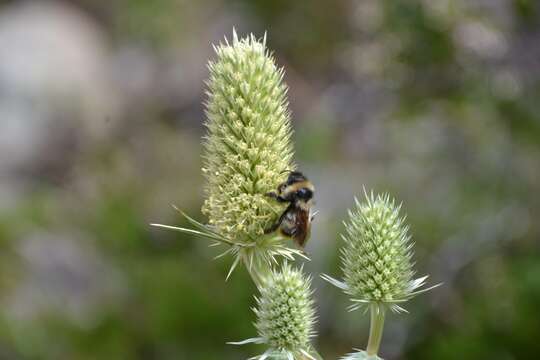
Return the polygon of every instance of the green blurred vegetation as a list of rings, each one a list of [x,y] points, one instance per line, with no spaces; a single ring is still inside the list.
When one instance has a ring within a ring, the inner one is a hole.
[[[240,359],[261,352],[256,346],[236,347],[224,344],[254,336],[252,307],[255,288],[242,268],[226,283],[224,279],[231,259],[210,260],[220,252],[200,240],[148,227],[151,222],[185,225],[170,205],[174,203],[201,221],[202,188],[200,141],[203,135],[205,62],[213,55],[211,45],[230,35],[234,25],[240,34],[268,32],[268,45],[286,71],[294,123],[297,161],[317,186],[317,216],[308,250],[313,256],[305,268],[314,275],[320,322],[316,345],[325,358],[335,359],[367,341],[367,317],[346,312],[347,298],[318,279],[318,273],[339,274],[339,233],[346,211],[364,188],[389,192],[403,203],[415,239],[418,274],[430,273],[432,282],[444,282],[444,286],[410,303],[410,315],[389,316],[381,349],[387,359],[533,359],[540,349],[540,196],[540,7],[536,1],[415,1],[397,0],[289,2],[285,1],[207,0],[192,2],[177,0],[100,2],[82,0],[54,2],[53,12],[36,12],[45,18],[65,7],[76,21],[91,29],[95,37],[81,37],[80,46],[98,41],[106,59],[101,67],[112,85],[103,96],[116,102],[110,125],[98,116],[101,103],[78,108],[71,97],[54,97],[58,104],[35,114],[74,131],[59,135],[68,145],[52,137],[29,159],[10,165],[0,161],[0,194],[7,194],[0,208],[0,359]],[[0,40],[15,19],[30,29],[37,23],[20,16],[31,2],[1,1],[0,6]],[[106,128],[97,138],[83,130],[86,121]],[[28,108],[36,108],[35,94],[15,93]],[[0,94],[12,94],[4,72],[0,65]],[[50,68],[59,81],[64,75],[62,69]],[[2,117],[8,100],[0,102]],[[62,47],[49,50],[63,55]],[[1,53],[7,64],[10,54]],[[37,97],[49,90],[45,85]]]

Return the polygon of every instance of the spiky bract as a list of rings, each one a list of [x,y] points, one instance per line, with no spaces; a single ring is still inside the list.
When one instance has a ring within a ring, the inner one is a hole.
[[[266,192],[273,191],[285,176],[284,171],[294,168],[291,162],[293,152],[290,139],[292,133],[286,95],[287,89],[283,82],[283,70],[277,68],[273,58],[265,48],[265,40],[259,41],[253,35],[239,40],[235,32],[232,43],[221,44],[215,48],[217,59],[209,63],[210,77],[208,84],[208,100],[206,104],[207,126],[208,133],[204,143],[204,172],[207,182],[205,190],[207,197],[202,210],[208,217],[209,223],[219,234],[238,243],[249,243],[261,237],[269,226],[275,222],[283,210],[283,206],[265,196]]]
[[[348,354],[340,360],[382,360],[381,358],[376,355],[368,355],[366,351],[359,350],[359,351],[352,353]]]

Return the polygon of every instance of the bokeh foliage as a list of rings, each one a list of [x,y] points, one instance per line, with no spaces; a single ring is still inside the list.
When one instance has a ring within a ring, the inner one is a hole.
[[[10,39],[18,25],[30,30],[49,23],[35,20],[64,19],[78,47],[88,49],[86,56],[70,58],[71,48],[58,47],[45,53],[73,60],[65,69],[48,68],[39,46],[25,40],[16,47],[0,46],[2,64],[17,63],[21,44],[32,51],[24,68],[0,66],[0,132],[7,135],[9,110],[21,105],[27,115],[24,140],[0,156],[0,300],[0,359],[239,359],[260,353],[258,346],[234,347],[224,343],[254,336],[252,311],[254,288],[244,271],[239,271],[225,284],[228,260],[209,261],[220,252],[205,243],[180,234],[151,229],[147,224],[156,221],[186,226],[168,204],[173,203],[204,221],[199,211],[203,196],[201,161],[205,64],[212,55],[211,45],[232,34],[233,25],[240,34],[268,32],[268,45],[285,71],[291,104],[297,162],[315,184],[318,215],[307,251],[313,256],[307,272],[338,274],[339,230],[355,195],[361,195],[363,185],[403,200],[415,246],[418,273],[432,273],[433,282],[444,282],[444,286],[409,304],[410,315],[391,316],[380,351],[388,359],[530,359],[540,352],[540,222],[540,68],[540,9],[536,1],[520,0],[491,1],[349,0],[299,2],[250,0],[156,1],[128,0],[108,2],[77,0],[38,5],[13,1],[0,1],[0,39]],[[328,360],[364,345],[368,327],[361,315],[346,313],[347,299],[325,283],[314,281],[319,317],[317,347]],[[90,61],[100,63],[90,80],[103,76],[108,82],[95,104],[85,102],[89,84],[69,83],[67,93],[56,92],[72,69],[88,72]],[[35,90],[8,69],[30,76],[43,69],[55,76]],[[42,137],[44,143],[19,160],[17,154]],[[53,124],[44,131],[35,119]],[[53,29],[53,39],[68,36]]]

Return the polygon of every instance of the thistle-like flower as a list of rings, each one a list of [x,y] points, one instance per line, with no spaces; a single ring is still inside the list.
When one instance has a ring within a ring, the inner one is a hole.
[[[204,162],[203,173],[206,179],[205,193],[207,197],[201,211],[208,216],[208,225],[201,224],[186,216],[196,230],[153,224],[212,239],[230,246],[224,254],[231,253],[236,256],[229,275],[242,259],[255,279],[267,270],[269,264],[275,261],[276,255],[292,259],[293,254],[302,255],[300,251],[286,247],[283,237],[275,234],[265,234],[265,230],[275,223],[284,209],[284,205],[264,195],[276,188],[284,179],[286,171],[295,169],[292,161],[293,151],[291,141],[292,132],[286,94],[287,88],[282,81],[284,72],[276,66],[273,58],[266,48],[266,37],[259,41],[252,35],[239,40],[235,31],[231,45],[225,38],[225,43],[214,48],[218,59],[209,62],[208,99],[206,103],[207,131],[204,142]]]
[[[283,207],[265,196],[265,192],[273,191],[284,176],[284,172],[292,168],[292,147],[290,139],[292,134],[286,96],[287,88],[282,82],[283,70],[277,68],[271,56],[265,48],[265,38],[261,43],[252,36],[239,40],[234,32],[232,45],[221,45],[216,48],[218,59],[209,63],[210,77],[208,82],[207,123],[208,134],[204,143],[205,153],[205,164],[203,170],[207,181],[206,190],[207,198],[202,209],[209,219],[209,224],[214,226],[217,232],[236,241],[249,243],[261,237],[266,229],[275,222]]]
[[[398,214],[402,205],[396,206],[395,201],[390,199],[389,195],[376,196],[365,194],[365,201],[361,203],[355,198],[356,210],[349,213],[349,222],[345,224],[345,234],[341,234],[345,244],[341,258],[344,277],[344,283],[323,274],[323,278],[340,288],[350,295],[355,303],[350,309],[355,310],[367,304],[387,305],[396,312],[407,311],[397,304],[407,301],[418,294],[432,289],[418,289],[425,284],[426,276],[413,280],[414,272],[411,260],[413,254],[411,238],[409,234],[409,227],[404,223],[405,219]]]
[[[256,298],[257,306],[254,311],[257,316],[255,326],[258,331],[259,337],[250,339],[240,342],[230,343],[239,345],[249,343],[256,343],[265,344],[269,347],[267,352],[255,358],[260,360],[281,358],[290,360],[297,359],[315,359],[310,352],[310,338],[314,336],[315,313],[313,307],[313,302],[311,298],[312,292],[310,288],[311,279],[304,276],[301,269],[295,269],[285,263],[280,271],[271,271],[269,276],[265,277],[260,288],[260,297]]]
[[[386,309],[387,307],[396,312],[407,312],[399,304],[408,300],[418,294],[429,290],[439,285],[429,288],[419,289],[425,284],[426,276],[413,280],[414,273],[411,260],[413,254],[411,238],[408,227],[404,223],[405,219],[398,214],[402,205],[396,206],[395,201],[390,199],[389,195],[376,196],[365,193],[365,202],[361,203],[356,200],[356,210],[349,213],[349,222],[345,223],[345,232],[342,236],[345,243],[341,258],[344,275],[344,282],[337,280],[327,275],[321,276],[326,280],[345,291],[354,303],[350,308],[351,311],[363,307],[371,310],[371,318],[370,333],[366,351],[359,351],[349,355],[344,359],[378,359],[377,354],[382,337]]]

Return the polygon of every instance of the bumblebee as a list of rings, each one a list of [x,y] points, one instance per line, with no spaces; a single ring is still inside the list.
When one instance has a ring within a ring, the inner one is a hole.
[[[311,208],[313,204],[314,186],[301,172],[293,171],[289,173],[287,180],[279,185],[276,192],[269,192],[265,195],[275,199],[281,203],[289,203],[289,205],[274,225],[265,231],[265,233],[271,233],[278,229],[283,236],[291,237],[298,246],[303,249],[306,243],[310,233],[312,217],[311,212]]]

